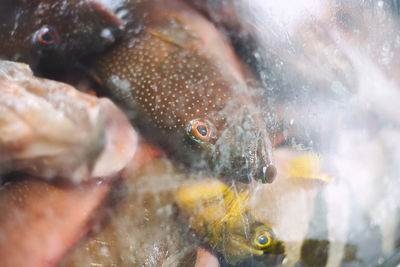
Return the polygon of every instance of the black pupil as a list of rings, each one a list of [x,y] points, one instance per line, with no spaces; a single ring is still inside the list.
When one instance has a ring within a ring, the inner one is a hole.
[[[197,131],[203,136],[207,136],[207,127],[203,125],[199,125],[198,127],[197,125]]]
[[[42,34],[41,39],[45,42],[49,43],[53,41],[53,37],[52,36],[49,32],[46,32]]]
[[[264,245],[268,243],[268,237],[264,235],[263,235],[258,238],[258,242],[262,245]]]

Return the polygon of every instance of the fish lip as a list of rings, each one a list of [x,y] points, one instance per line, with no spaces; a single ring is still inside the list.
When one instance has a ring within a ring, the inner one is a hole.
[[[275,180],[277,172],[276,167],[272,164],[271,164],[264,166],[261,170],[257,171],[253,170],[255,169],[251,167],[232,169],[226,169],[222,172],[222,176],[228,178],[233,179],[240,182],[246,183],[250,183],[254,180],[258,181],[260,183],[265,184],[269,184],[273,182]]]
[[[250,144],[245,146],[247,148],[241,151],[235,150],[236,147],[231,148],[229,154],[232,155],[228,160],[220,157],[215,157],[214,160],[220,163],[221,168],[216,168],[215,170],[220,173],[223,177],[245,183],[250,183],[253,181],[263,184],[269,184],[273,182],[277,175],[277,169],[273,162],[272,151],[272,147],[268,139],[266,139],[265,135],[258,135],[255,139],[256,141],[250,139]],[[245,162],[240,163],[240,159],[241,157]],[[225,162],[231,163],[229,166]],[[226,165],[222,166],[224,162]],[[238,164],[236,160],[239,160]]]
[[[275,179],[277,175],[277,169],[273,162],[273,157],[272,152],[273,148],[268,135],[264,133],[259,138],[254,149],[255,151],[255,158],[253,163],[253,167],[256,172],[255,177],[258,180],[262,182],[260,183],[266,184],[272,183]]]
[[[251,178],[252,176],[248,174],[250,173],[251,169],[247,168],[233,168],[235,169],[230,168],[226,168],[222,171],[221,175],[226,178],[240,182],[248,184],[253,180]]]
[[[256,177],[259,181],[260,179],[263,184],[268,184],[272,183],[275,179],[277,174],[277,170],[275,166],[272,164],[268,164],[262,168],[261,175],[258,177]]]
[[[246,183],[250,183],[254,180],[260,183],[264,184],[268,184],[273,183],[277,175],[277,170],[274,164],[270,163],[261,168],[249,167],[233,168],[226,168],[222,170],[221,175],[226,178],[232,179],[241,182]]]

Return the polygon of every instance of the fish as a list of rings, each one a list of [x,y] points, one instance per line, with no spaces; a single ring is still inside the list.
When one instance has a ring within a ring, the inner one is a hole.
[[[190,226],[202,240],[223,255],[225,261],[231,265],[243,264],[244,260],[254,257],[267,256],[270,264],[276,264],[281,263],[286,255],[285,241],[280,238],[273,224],[256,216],[251,207],[252,196],[256,192],[249,186],[240,189],[233,183],[231,187],[217,179],[207,179],[189,180],[182,184],[175,195],[175,201],[182,212],[187,215]],[[333,182],[333,178],[321,171],[321,164],[322,160],[319,156],[312,153],[301,153],[289,159],[285,159],[283,172],[291,177],[290,179],[327,183]],[[314,245],[321,241],[309,239],[303,242]],[[272,260],[271,256],[276,256]]]
[[[35,77],[27,64],[0,60],[0,174],[4,174],[14,171],[21,171],[48,181],[58,178],[62,178],[72,183],[78,183],[91,178],[106,178],[115,176],[129,161],[135,153],[138,141],[138,135],[122,112],[109,100],[105,98],[99,98],[80,92],[70,85],[42,78]]]
[[[138,234],[144,242],[156,241],[160,243],[166,241],[156,234],[152,240],[147,233],[143,235],[143,222],[153,231],[159,229],[161,219],[169,218],[173,219],[173,214],[168,213],[168,206],[166,202],[157,201],[161,199],[172,202],[170,194],[173,190],[172,181],[164,178],[173,169],[171,163],[164,158],[157,157],[153,148],[140,141],[133,157],[130,161],[130,167],[123,170],[124,174],[118,174],[123,179],[103,180],[94,179],[78,184],[64,186],[39,179],[23,173],[14,173],[14,177],[0,186],[0,209],[3,215],[0,219],[0,245],[1,267],[25,266],[42,267],[44,262],[50,266],[59,266],[59,262],[69,250],[76,249],[76,243],[90,231],[94,231],[85,240],[93,238],[93,233],[99,230],[106,219],[113,222],[107,227],[112,228],[110,236],[114,238],[114,245],[119,237],[121,241],[126,239],[130,241],[119,243],[113,247],[109,254],[98,253],[104,257],[102,263],[106,266],[106,259],[112,252],[116,252],[118,258],[124,257],[123,250],[125,244],[132,246],[130,242],[134,236],[131,232]],[[142,198],[136,194],[146,194],[152,194],[150,198],[158,200],[149,202],[142,206]],[[135,253],[148,257],[154,247],[150,246],[145,250],[135,249]],[[149,209],[154,216],[149,223],[138,213],[149,214]],[[90,242],[100,245],[99,249],[104,249],[105,242]],[[170,233],[165,233],[170,243],[174,244]],[[94,253],[96,246],[82,251]],[[160,185],[160,191],[154,190],[154,183]],[[147,175],[153,174],[152,179],[140,179]],[[154,211],[164,208],[165,212],[161,214]],[[89,266],[90,263],[82,263],[82,257],[80,266]],[[130,193],[128,199],[124,198],[128,189]],[[171,248],[167,246],[168,252],[173,253]],[[126,258],[131,259],[131,250]],[[176,175],[177,179],[182,179],[182,175]],[[173,232],[177,229],[183,229],[175,226]],[[108,160],[109,165],[115,164]],[[131,210],[132,205],[137,208]],[[116,219],[116,212],[120,218]],[[71,262],[68,266],[74,266]],[[177,180],[175,185],[180,184]],[[131,216],[126,213],[132,212]],[[123,237],[117,235],[122,233]],[[112,201],[109,201],[111,195]]]
[[[313,152],[297,151],[291,148],[280,148],[275,151],[276,163],[279,175],[275,183],[255,190],[253,194],[252,212],[258,219],[267,223],[275,229],[281,241],[285,243],[285,258],[279,266],[379,266],[385,259],[392,260],[390,256],[395,253],[399,236],[399,219],[398,214],[399,206],[396,201],[399,195],[397,175],[386,170],[384,179],[381,173],[383,165],[390,169],[392,155],[376,158],[383,148],[381,141],[385,135],[385,142],[396,142],[398,133],[389,138],[394,132],[386,131],[379,133],[380,137],[368,138],[360,138],[361,134],[351,137],[351,141],[357,140],[359,145],[357,149],[351,146],[341,154],[328,156],[318,155]],[[337,145],[343,148],[342,139]],[[264,259],[258,259],[259,263],[265,263]],[[349,154],[346,158],[343,154]]]
[[[174,162],[165,157],[153,157],[146,163],[134,171],[126,173],[119,186],[115,187],[112,201],[114,202],[113,210],[105,208],[107,213],[112,215],[108,223],[103,227],[95,227],[90,235],[85,238],[74,247],[58,265],[63,267],[96,266],[193,266],[193,258],[191,257],[199,243],[198,239],[193,235],[185,221],[177,216],[177,209],[174,203],[174,196],[181,183],[187,178],[187,174],[176,168]]]
[[[127,190],[129,200],[119,205],[120,208],[109,225],[82,241],[63,261],[61,266],[85,266],[91,263],[101,264],[140,265],[150,261],[153,265],[176,266],[193,266],[192,251],[198,246],[208,249],[217,257],[221,266],[360,266],[373,265],[382,259],[380,232],[369,215],[370,211],[349,196],[348,185],[326,171],[327,158],[313,152],[296,151],[292,148],[278,148],[275,152],[278,175],[277,181],[270,185],[260,185],[256,189],[250,186],[240,187],[235,184],[229,185],[214,177],[189,176],[174,166],[173,161],[165,157],[154,158],[137,172],[132,172],[123,179],[129,184],[121,187]],[[384,220],[380,226],[383,231],[386,226],[390,226],[390,220]],[[381,176],[377,179],[379,190],[387,185],[381,184]],[[390,208],[384,200],[377,208],[385,207]],[[362,190],[358,190],[356,199],[366,193]],[[271,242],[264,248],[262,243],[268,242],[268,236]],[[193,229],[195,235],[187,229]]]
[[[0,58],[27,63],[35,70],[48,71],[65,68],[68,64],[72,64],[79,58],[88,56],[101,51],[107,46],[113,43],[124,26],[124,22],[114,13],[100,2],[92,0],[3,0],[0,9],[0,39]]]
[[[283,242],[279,239],[273,227],[256,219],[249,209],[249,205],[250,190],[245,190],[238,192],[235,187],[229,187],[222,182],[216,179],[200,179],[185,182],[177,191],[175,198],[177,205],[188,217],[189,225],[203,241],[222,254],[225,260],[230,264],[236,264],[243,260],[252,256],[261,256],[265,254],[272,255],[283,255],[285,246]]]
[[[279,176],[277,182],[270,185],[262,185],[257,189],[247,187],[239,189],[234,184],[230,187],[216,179],[186,180],[175,195],[177,206],[186,215],[189,225],[202,240],[222,255],[225,262],[234,266],[339,266],[349,264],[353,266],[377,265],[388,251],[384,240],[379,240],[379,231],[373,221],[378,223],[381,228],[382,238],[391,240],[389,232],[393,230],[392,219],[380,220],[369,216],[375,213],[367,209],[361,198],[369,192],[353,192],[353,199],[348,195],[351,188],[348,183],[336,179],[326,172],[325,167],[327,163],[322,156],[311,152],[302,152],[286,148],[281,148],[275,151]],[[388,261],[394,261],[396,257],[390,257]],[[371,182],[365,177],[362,181]],[[393,207],[385,206],[392,211]]]
[[[107,225],[102,229],[98,228],[94,233],[84,240],[63,259],[59,266],[85,266],[91,263],[106,266],[116,264],[120,266],[140,266],[150,262],[152,266],[192,266],[197,247],[206,244],[213,244],[215,250],[222,252],[232,263],[252,255],[259,255],[265,253],[278,254],[282,253],[283,246],[272,228],[255,219],[251,213],[247,214],[249,191],[245,191],[237,196],[235,190],[227,186],[216,178],[204,177],[192,173],[188,174],[176,167],[173,161],[167,157],[155,157],[137,169],[125,174],[120,186],[113,190],[120,193],[114,195],[119,199],[117,209]],[[250,237],[245,230],[253,231]],[[109,253],[102,253],[106,247]],[[191,229],[196,230],[195,236]]]
[[[284,128],[286,141],[298,139],[301,144],[312,149],[328,150],[335,146],[336,130],[344,124],[349,127],[356,125],[372,127],[395,124],[399,125],[400,116],[396,103],[400,102],[400,81],[398,77],[399,63],[396,59],[399,57],[398,34],[400,27],[398,19],[398,1],[362,1],[358,0],[344,1],[314,1],[298,2],[254,1],[250,4],[247,0],[239,1],[219,0],[215,1],[197,0],[188,0],[190,4],[205,13],[214,23],[227,32],[241,57],[245,58],[264,86],[271,108],[275,109],[278,116],[277,123],[270,128]]]
[[[228,42],[209,21],[182,2],[178,1],[154,1],[146,12],[147,16],[141,30],[132,36],[126,36],[124,41],[117,43],[93,62],[93,74],[104,87],[104,91],[123,108],[135,125],[147,139],[163,148],[172,157],[178,160],[188,169],[211,173],[225,178],[248,182],[255,179],[263,183],[271,183],[276,175],[270,138],[265,121],[257,104],[257,82],[245,66],[239,60]]]
[[[338,79],[343,88],[339,88],[329,96],[346,96],[346,92],[351,92],[355,89],[356,81],[351,61],[334,38],[337,28],[345,28],[346,18],[349,29],[357,24],[351,25],[352,15],[347,14],[346,1],[339,1],[335,4],[328,1],[310,1],[303,3],[291,4],[290,2],[278,3],[271,1],[257,1],[250,5],[245,1],[217,0],[219,1],[187,0],[196,8],[206,13],[209,18],[220,27],[224,29],[237,45],[238,53],[245,57],[256,73],[263,76],[262,82],[266,83],[267,88],[274,91],[271,93],[284,97],[292,96],[301,85],[311,87],[305,88],[304,97],[310,97],[309,93],[316,95],[321,94],[325,97],[333,80]],[[353,4],[359,0],[347,1]],[[343,12],[343,18],[339,18]],[[325,68],[321,68],[324,63]]]
[[[0,209],[3,215],[0,219],[0,230],[1,236],[0,243],[1,267],[27,266],[38,267],[45,265],[55,266],[60,259],[68,250],[90,227],[93,212],[101,205],[106,198],[111,187],[111,183],[99,183],[95,180],[75,186],[60,186],[52,185],[47,182],[28,175],[19,173],[15,179],[1,186],[0,197]]]

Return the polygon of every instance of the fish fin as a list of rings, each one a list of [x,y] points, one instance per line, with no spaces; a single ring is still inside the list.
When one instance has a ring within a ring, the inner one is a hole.
[[[105,5],[99,2],[100,1],[89,0],[88,2],[87,0],[87,5],[94,11],[97,16],[98,19],[105,19],[110,25],[114,25],[119,27],[120,29],[124,28],[126,23],[123,19],[119,18],[117,14],[115,13]]]
[[[294,178],[318,180],[327,183],[331,183],[335,180],[331,176],[325,173],[321,172],[322,159],[318,155],[312,154],[307,154],[305,155],[298,156],[290,160],[287,165],[287,172],[289,177]]]
[[[225,193],[229,188],[223,183],[216,179],[205,179],[203,180],[190,181],[180,187],[175,194],[175,198],[178,206],[184,209],[192,209],[196,207],[201,206],[208,202],[215,200],[222,199]]]
[[[248,211],[248,206],[249,198],[250,194],[248,190],[244,190],[238,194],[231,189],[224,195],[224,204],[230,207],[227,211],[225,215],[221,220],[221,223],[225,221],[227,221],[231,218],[240,217],[247,209]]]
[[[188,49],[193,47],[197,45],[200,39],[195,35],[194,31],[189,28],[185,23],[182,23],[177,15],[172,14],[171,16],[166,17],[162,18],[162,21],[156,21],[158,22],[148,26],[146,30],[151,34],[165,41],[176,45],[180,47]]]

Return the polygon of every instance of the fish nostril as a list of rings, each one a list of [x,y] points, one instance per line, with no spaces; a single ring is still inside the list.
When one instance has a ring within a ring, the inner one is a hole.
[[[262,170],[263,173],[261,177],[262,181],[262,183],[272,183],[274,180],[277,174],[277,170],[275,166],[274,165],[270,165],[268,166],[264,166]]]

